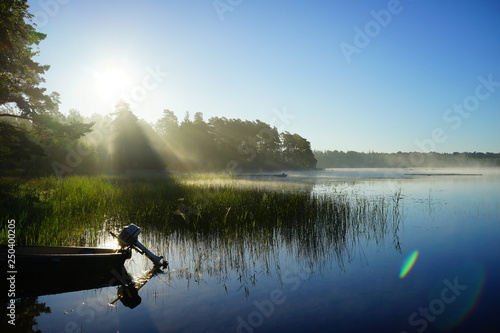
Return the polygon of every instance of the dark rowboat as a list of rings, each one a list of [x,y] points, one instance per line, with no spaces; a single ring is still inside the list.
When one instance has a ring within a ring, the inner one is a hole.
[[[8,294],[10,299],[19,297],[34,296],[97,288],[108,286],[128,284],[131,280],[124,267],[125,260],[129,259],[133,249],[146,256],[157,266],[165,267],[169,264],[160,256],[156,256],[137,240],[142,230],[135,225],[131,224],[118,235],[112,234],[117,238],[121,248],[115,249],[88,247],[27,246],[16,246],[11,249],[6,245],[0,245],[0,265],[7,275],[5,291],[13,289],[14,296],[9,292],[4,294]]]
[[[277,177],[284,178],[288,176],[286,173],[283,173],[279,174],[240,174],[237,176],[244,177]]]
[[[8,247],[4,245],[0,247],[0,262],[8,277],[15,276],[15,297],[35,296],[110,286],[120,284],[119,279],[123,280],[129,275],[124,273],[124,263],[131,255],[130,249],[115,249],[83,247],[23,246],[15,246],[15,262],[13,267],[7,266],[13,262],[7,261]]]

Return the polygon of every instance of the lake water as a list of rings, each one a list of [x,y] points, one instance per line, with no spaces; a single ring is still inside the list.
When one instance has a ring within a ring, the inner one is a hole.
[[[314,239],[305,239],[296,233],[274,236],[271,243],[260,243],[258,239],[250,239],[244,244],[217,239],[186,240],[182,235],[172,235],[165,240],[144,230],[140,237],[153,251],[166,256],[171,266],[151,277],[139,290],[140,304],[131,309],[116,300],[117,286],[39,297],[30,301],[32,309],[37,303],[39,315],[34,317],[33,329],[43,332],[368,332],[498,332],[500,325],[500,172],[491,169],[477,170],[430,170],[338,169],[312,172],[290,172],[287,178],[244,180],[279,187],[282,182],[293,184],[315,193],[342,193],[352,197],[384,198],[390,203],[396,193],[402,194],[397,209],[384,225],[368,224],[367,228],[350,230],[334,242],[327,232],[313,234]],[[127,272],[137,279],[144,275],[152,265],[137,253],[126,265]]]

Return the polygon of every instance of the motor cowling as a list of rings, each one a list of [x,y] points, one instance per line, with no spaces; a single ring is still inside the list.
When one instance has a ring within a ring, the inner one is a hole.
[[[133,224],[132,224],[127,227],[123,229],[117,238],[119,243],[121,247],[130,247],[135,245],[138,241],[138,236],[141,232],[141,229],[137,226]]]
[[[160,265],[165,266],[167,265],[166,260],[162,262],[163,256],[157,256],[154,254],[141,243],[139,242],[138,237],[142,230],[137,226],[132,224],[122,230],[117,237],[119,243],[122,248],[127,248],[125,247],[131,248],[137,251],[142,254],[144,254],[156,265]]]

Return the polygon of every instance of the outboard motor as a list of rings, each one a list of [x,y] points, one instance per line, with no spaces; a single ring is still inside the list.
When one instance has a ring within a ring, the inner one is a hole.
[[[163,256],[157,256],[154,254],[138,241],[138,236],[141,232],[141,230],[137,225],[132,224],[127,227],[123,229],[119,235],[117,236],[113,234],[117,238],[119,243],[122,248],[128,247],[133,249],[137,251],[142,254],[145,254],[155,265],[160,266],[167,266],[168,264],[164,259],[162,263]]]

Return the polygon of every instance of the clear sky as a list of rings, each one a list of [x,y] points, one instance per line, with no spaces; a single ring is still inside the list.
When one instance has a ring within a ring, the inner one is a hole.
[[[162,116],[162,109],[171,109],[181,120],[186,112],[203,112],[205,121],[214,116],[265,121],[284,131],[300,134],[311,142],[313,149],[391,152],[402,151],[435,151],[442,152],[467,151],[500,152],[500,1],[490,0],[326,1],[205,0],[201,1],[161,0],[121,1],[36,0],[28,2],[39,30],[48,36],[40,45],[39,62],[52,66],[45,76],[47,90],[60,92],[62,99],[61,111],[76,109],[85,115],[111,113],[114,100],[124,97],[131,102],[134,114],[152,123]]]

